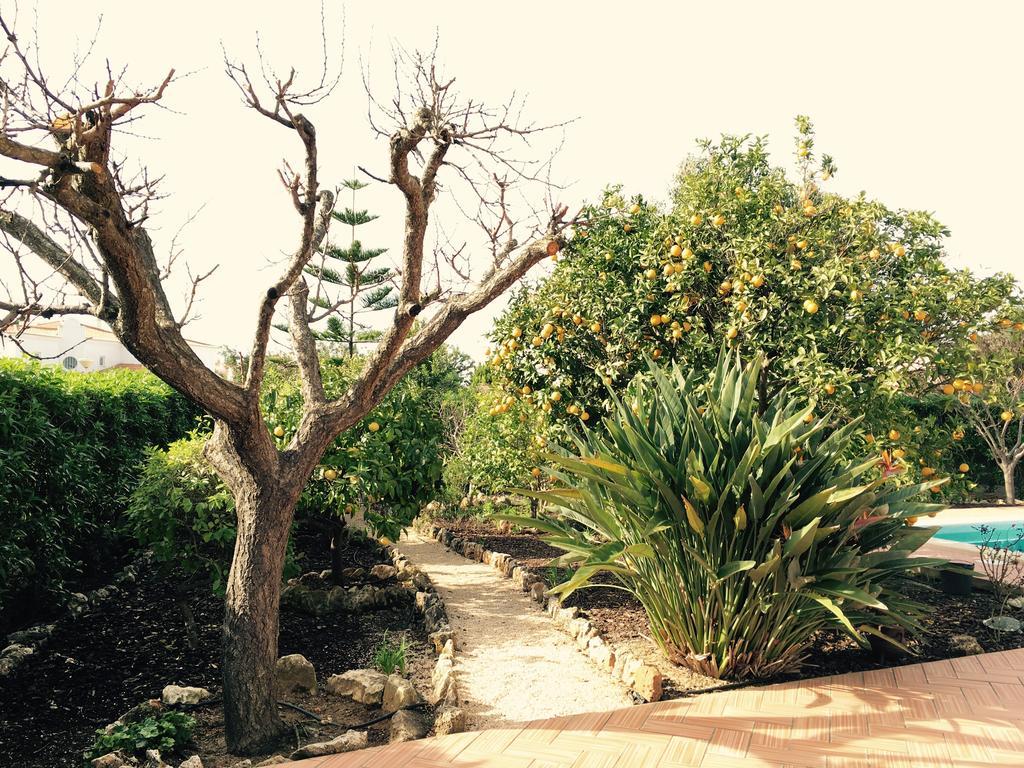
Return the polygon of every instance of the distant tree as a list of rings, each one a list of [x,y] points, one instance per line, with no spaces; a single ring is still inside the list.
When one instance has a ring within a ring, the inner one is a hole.
[[[996,318],[990,330],[970,334],[970,346],[965,348],[959,375],[942,385],[943,392],[953,397],[959,412],[984,442],[1003,475],[1005,500],[1008,505],[1016,504],[1015,472],[1024,456],[1024,318],[1022,308],[1009,306]]]
[[[376,220],[377,216],[356,208],[356,193],[369,185],[356,179],[343,181],[341,186],[351,192],[351,206],[331,212],[334,220],[349,227],[351,235],[348,247],[344,248],[329,243],[321,249],[319,262],[308,265],[304,270],[316,280],[317,291],[310,295],[311,323],[326,321],[326,330],[312,329],[317,341],[333,342],[345,346],[349,356],[355,355],[357,343],[377,341],[383,333],[358,319],[361,314],[395,308],[399,304],[394,288],[395,273],[389,267],[373,265],[373,260],[387,252],[385,248],[365,248],[356,235],[356,228]],[[337,288],[337,295],[330,295],[332,286]]]

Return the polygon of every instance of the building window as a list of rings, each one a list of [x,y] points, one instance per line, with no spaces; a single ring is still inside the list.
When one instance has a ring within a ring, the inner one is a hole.
[[[78,365],[78,360],[74,357],[69,355],[63,359],[62,364],[65,369],[70,371],[76,369]]]
[[[99,366],[101,366],[101,367],[105,365],[105,356],[100,355],[102,356],[99,356]]]

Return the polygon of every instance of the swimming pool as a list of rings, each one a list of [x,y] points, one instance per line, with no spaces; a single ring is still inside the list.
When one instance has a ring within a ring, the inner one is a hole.
[[[972,544],[977,546],[987,541],[991,546],[1002,546],[1013,545],[1012,549],[1019,551],[1024,551],[1024,541],[1018,541],[1021,533],[1024,529],[1024,520],[1018,521],[1005,520],[1007,521],[951,524],[943,525],[935,535],[935,538],[964,543]],[[992,532],[984,534],[977,529],[981,525],[987,526]]]

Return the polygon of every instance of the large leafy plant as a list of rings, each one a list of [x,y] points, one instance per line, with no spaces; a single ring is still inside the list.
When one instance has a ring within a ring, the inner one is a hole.
[[[886,454],[854,462],[845,461],[857,426],[856,419],[836,428],[814,415],[814,406],[789,396],[785,390],[765,401],[758,400],[759,361],[746,365],[724,353],[710,376],[687,376],[677,364],[665,370],[649,362],[649,373],[635,380],[623,400],[613,395],[611,411],[600,429],[575,437],[574,450],[551,455],[553,473],[565,486],[534,494],[557,508],[558,514],[529,524],[547,529],[551,543],[567,552],[556,563],[576,569],[555,591],[567,595],[607,572],[619,587],[633,593],[646,609],[655,641],[672,660],[714,677],[757,678],[795,670],[801,665],[816,631],[837,626],[864,645],[868,634],[890,639],[904,631],[919,631],[920,606],[900,594],[901,579],[914,569],[942,562],[911,555],[935,530],[907,525],[915,517],[941,508],[914,500],[932,482],[895,489],[890,479],[903,469]]]

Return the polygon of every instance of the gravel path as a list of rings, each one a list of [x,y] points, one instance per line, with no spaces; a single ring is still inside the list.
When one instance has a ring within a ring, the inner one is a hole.
[[[619,708],[633,704],[625,688],[594,668],[567,636],[558,631],[531,600],[490,566],[468,560],[408,528],[398,546],[410,560],[427,572],[446,604],[449,619],[460,645],[456,659],[460,699],[472,728],[496,727],[510,723]]]

